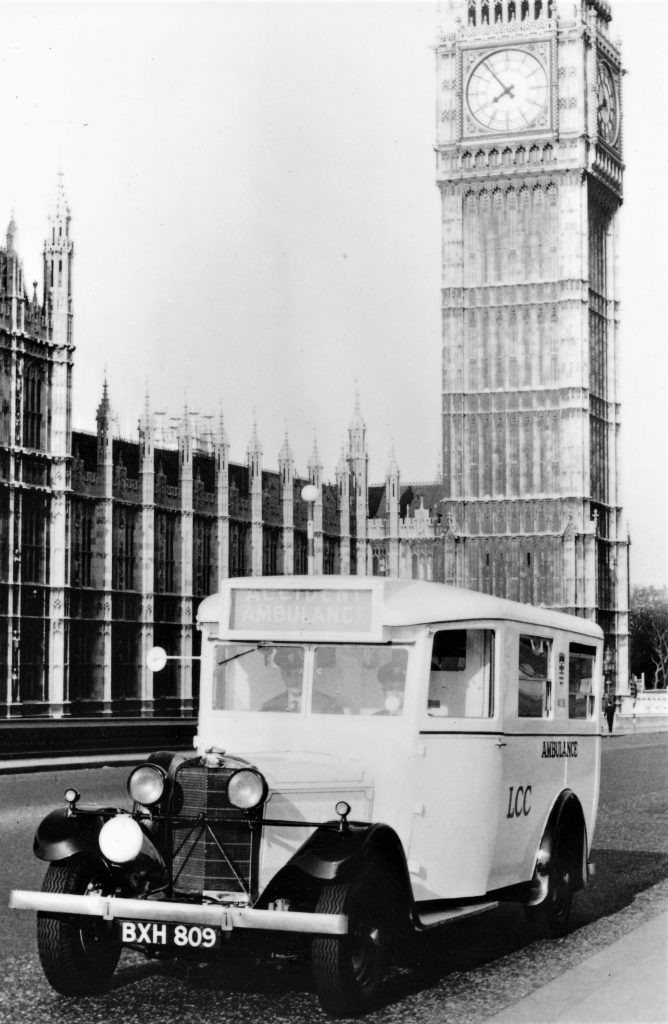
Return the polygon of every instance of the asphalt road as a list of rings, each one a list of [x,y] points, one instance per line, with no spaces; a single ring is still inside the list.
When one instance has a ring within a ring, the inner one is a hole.
[[[423,946],[421,969],[398,968],[389,980],[386,1005],[366,1018],[372,1024],[416,1021],[443,1024],[480,1024],[503,1008],[609,944],[655,914],[668,893],[668,795],[665,784],[668,761],[668,734],[604,739],[600,813],[594,840],[595,880],[575,900],[571,934],[555,942],[532,942],[521,909],[509,906],[430,936]],[[234,963],[217,969],[195,966],[187,969],[146,961],[137,954],[125,952],[112,989],[102,996],[75,1001],[56,996],[42,977],[35,950],[33,913],[0,911],[0,1023],[15,1024],[142,1024],[222,1022],[233,1024],[325,1021],[303,966],[251,967]],[[39,887],[44,867],[31,854],[35,823],[61,800],[65,786],[75,785],[88,805],[126,805],[125,783],[127,768],[0,776],[0,907],[6,908],[8,889]]]

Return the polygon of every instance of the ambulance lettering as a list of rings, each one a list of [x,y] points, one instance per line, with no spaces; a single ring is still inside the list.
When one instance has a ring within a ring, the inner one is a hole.
[[[528,816],[531,810],[531,804],[530,802],[532,790],[531,784],[526,786],[509,787],[509,798],[508,803],[507,818],[511,818],[524,816]]]

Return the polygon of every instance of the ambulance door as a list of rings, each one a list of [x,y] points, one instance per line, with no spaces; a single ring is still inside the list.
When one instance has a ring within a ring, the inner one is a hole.
[[[436,628],[430,646],[429,680],[420,711],[419,757],[414,760],[414,819],[409,852],[409,865],[415,898],[423,900],[482,896],[487,890],[496,836],[502,756],[498,731],[495,655],[497,631],[488,625],[466,624]]]
[[[509,628],[505,664],[508,675],[504,701],[503,763],[497,838],[491,888],[498,888],[531,879],[534,867],[536,854],[550,809],[563,784],[559,766],[541,756],[545,739],[555,732],[555,637],[552,631],[542,626],[519,626]]]

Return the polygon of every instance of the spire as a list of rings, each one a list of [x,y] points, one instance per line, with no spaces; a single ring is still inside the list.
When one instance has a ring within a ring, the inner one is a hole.
[[[399,474],[398,473],[398,468],[396,456],[395,445],[394,439],[392,439],[392,446],[390,451],[387,472],[387,477]]]
[[[70,213],[65,196],[62,170],[58,176],[57,192],[53,211],[49,219],[49,232],[45,241],[43,254],[44,272],[44,304],[47,311],[49,337],[56,345],[72,345],[72,273],[73,245],[69,235]]]
[[[139,421],[138,428],[141,455],[146,459],[152,457],[153,451],[153,426],[150,405],[148,382],[146,384],[144,410],[142,416]]]
[[[108,383],[105,369],[105,375],[103,385],[103,389],[101,401],[98,407],[96,416],[98,424],[105,423],[110,423],[112,414],[109,394]]]
[[[258,434],[257,419],[255,413],[254,413],[252,434],[247,451],[249,455],[254,454],[261,454],[262,450]]]
[[[340,454],[336,469],[337,476],[346,473],[348,468],[347,465],[345,450],[345,446],[342,442],[341,447]]]
[[[349,458],[358,459],[363,459],[367,457],[366,446],[366,426],[361,414],[359,393],[356,389],[353,415],[348,428],[349,442]]]
[[[313,450],[308,462],[308,474],[311,483],[320,488],[321,482],[322,466],[320,462],[316,432],[314,430],[314,439]]]
[[[218,432],[217,443],[221,445],[227,445],[228,441],[225,425],[222,404],[219,409],[218,428]]]
[[[262,448],[259,439],[257,425],[257,421],[254,415],[253,426],[253,432],[247,450],[247,461],[251,479],[251,483],[261,487],[262,471]]]
[[[361,414],[359,389],[356,388],[355,393],[353,415],[350,422],[349,427],[350,430],[359,429],[365,430],[365,425]]]
[[[293,457],[288,435],[287,420],[285,426],[284,438],[282,447],[279,453],[279,463],[285,463],[291,461]]]
[[[17,230],[16,223],[14,217],[14,211],[12,211],[11,218],[7,228],[6,237],[6,248],[8,253],[14,251],[14,242]]]
[[[70,210],[66,199],[64,185],[64,175],[62,169],[59,169],[58,173],[57,190],[55,208],[55,217],[68,221],[70,218]]]

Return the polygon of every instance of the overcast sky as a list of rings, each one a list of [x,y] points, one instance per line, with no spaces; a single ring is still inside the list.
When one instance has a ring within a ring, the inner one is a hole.
[[[304,471],[316,434],[326,479],[332,479],[358,389],[368,431],[372,481],[382,481],[393,444],[403,480],[433,480],[440,460],[440,218],[433,149],[435,133],[434,4],[382,2],[17,4],[0,1],[0,91],[4,151],[0,163],[0,232],[14,211],[27,282],[42,279],[41,251],[60,166],[64,173],[74,241],[75,427],[92,429],[105,371],[122,432],[134,438],[148,383],[152,406],[170,420],[187,406],[203,416],[224,413],[233,459],[243,460],[256,416],[266,468],[275,468],[287,425],[299,473]],[[619,0],[612,4],[628,73],[624,83],[625,203],[622,214],[623,354],[623,505],[631,528],[633,582],[666,584],[666,279],[666,3]]]

